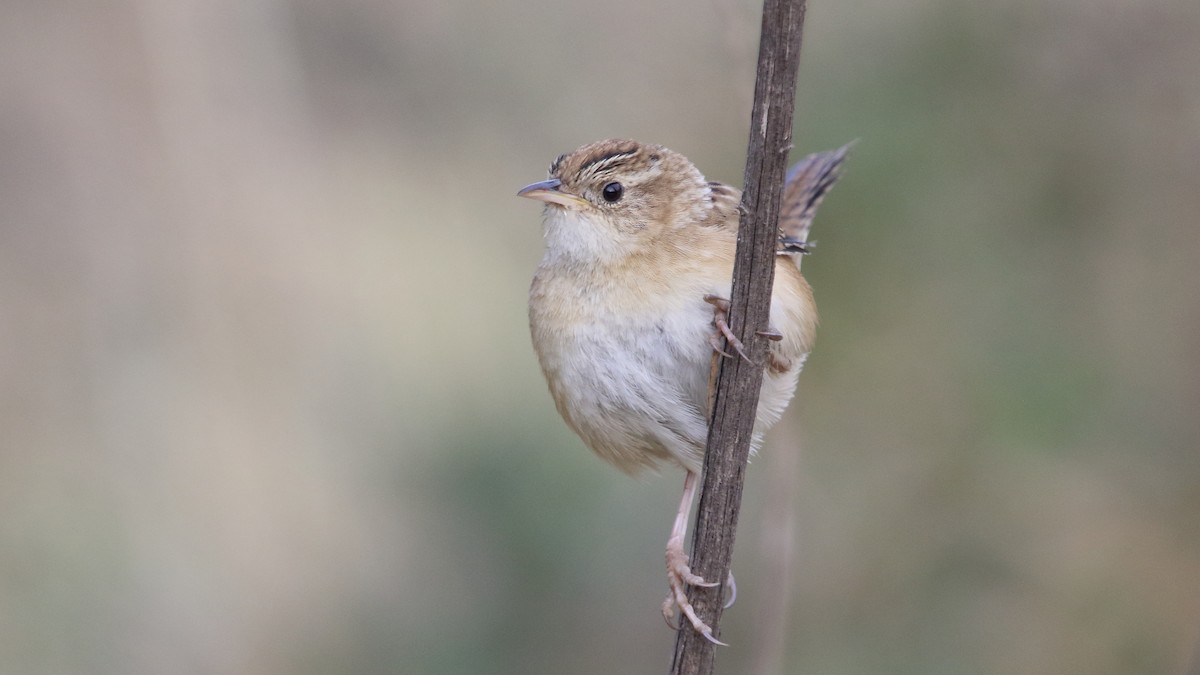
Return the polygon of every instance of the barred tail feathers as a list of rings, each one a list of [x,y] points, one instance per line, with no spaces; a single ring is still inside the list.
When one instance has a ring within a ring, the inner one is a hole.
[[[779,227],[783,252],[799,254],[806,253],[808,237],[817,208],[829,190],[841,176],[844,163],[853,142],[837,149],[809,155],[793,166],[787,174],[780,208]],[[795,258],[798,266],[800,258]]]

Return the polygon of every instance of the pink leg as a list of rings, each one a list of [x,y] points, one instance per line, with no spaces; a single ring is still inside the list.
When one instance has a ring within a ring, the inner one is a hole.
[[[670,592],[662,605],[663,615],[669,625],[674,628],[674,614],[677,609],[688,619],[694,629],[715,644],[725,645],[713,637],[711,628],[699,619],[686,595],[686,587],[690,585],[713,587],[718,584],[707,582],[701,577],[691,572],[688,563],[689,559],[684,549],[684,537],[691,508],[698,486],[698,477],[695,472],[687,471],[682,499],[666,549],[666,563]]]
[[[718,335],[725,337],[729,345],[744,359],[749,363],[754,363],[744,351],[744,345],[732,332],[727,322],[728,311],[730,306],[730,300],[709,294],[704,296],[704,301],[714,306],[714,326],[718,331],[709,338],[714,350],[727,357],[733,357],[720,348]]]

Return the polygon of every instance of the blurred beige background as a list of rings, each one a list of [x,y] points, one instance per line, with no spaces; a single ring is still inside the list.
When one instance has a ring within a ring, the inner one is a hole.
[[[690,156],[711,178],[740,183],[760,11],[754,2],[462,3],[286,0],[8,0],[0,10],[0,671],[6,673],[665,673],[672,637],[657,614],[665,587],[661,556],[681,476],[628,480],[590,455],[557,418],[528,345],[524,293],[540,252],[539,208],[513,196],[559,153],[612,134],[664,143]],[[722,673],[1180,673],[1188,668],[1200,626],[1200,7],[1194,0],[812,1],[797,110],[797,154],[859,139],[848,173],[821,211],[806,269],[823,311],[822,335],[788,419],[753,466],[735,561],[742,595],[723,623]]]

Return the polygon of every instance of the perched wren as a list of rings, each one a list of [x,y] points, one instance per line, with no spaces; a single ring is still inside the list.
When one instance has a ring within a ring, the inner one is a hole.
[[[686,585],[715,585],[690,572],[683,539],[706,444],[713,353],[722,353],[720,336],[745,359],[745,352],[726,324],[739,216],[740,189],[707,180],[687,158],[662,146],[617,139],[591,143],[558,158],[550,165],[549,179],[526,186],[517,195],[543,201],[545,250],[530,289],[529,314],[533,345],[559,413],[588,447],[629,475],[664,463],[680,466],[686,471],[684,493],[665,553],[670,591],[663,609],[669,624],[677,607],[696,630],[715,642],[711,629],[698,618],[686,597]],[[815,209],[838,175],[846,148],[809,156],[790,171],[781,209],[780,236],[767,337],[771,339],[757,413],[753,446],[760,445],[762,432],[778,420],[793,395],[801,368],[814,342],[817,317],[812,291],[798,268]]]

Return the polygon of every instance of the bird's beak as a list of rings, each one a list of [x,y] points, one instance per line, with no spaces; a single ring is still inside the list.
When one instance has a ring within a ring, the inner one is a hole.
[[[561,181],[557,179],[550,179],[528,185],[518,191],[517,195],[561,206],[567,208],[579,208],[589,203],[580,197],[560,190]]]

